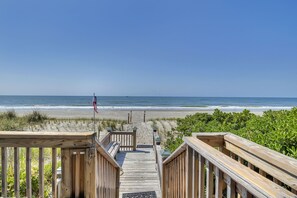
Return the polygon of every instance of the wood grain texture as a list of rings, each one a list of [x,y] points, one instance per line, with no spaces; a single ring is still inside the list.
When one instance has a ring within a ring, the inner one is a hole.
[[[31,175],[31,148],[26,148],[26,196],[29,198],[33,197],[32,196],[32,192]]]
[[[223,194],[223,177],[222,172],[218,169],[220,168],[215,167],[215,198],[221,198]]]
[[[43,198],[44,196],[44,148],[39,148],[39,168],[38,166],[39,170],[39,197]]]
[[[10,132],[12,131],[6,132],[0,131],[0,145],[4,147],[44,147],[75,148],[79,148],[77,147],[84,148],[92,146],[92,140],[96,137],[96,133],[83,132],[85,133],[79,132],[77,133],[69,132],[58,133],[54,132],[22,132],[18,131]]]
[[[56,148],[52,148],[52,194],[53,198],[56,198],[57,196],[57,150]]]
[[[290,173],[294,175],[297,175],[297,160],[284,155],[278,152],[272,150],[265,147],[252,142],[240,137],[233,134],[228,134],[224,136],[225,142],[229,142],[246,151],[255,155],[261,159],[267,161],[271,164],[281,169],[283,169]]]
[[[267,173],[276,179],[284,183],[294,189],[297,189],[297,175],[295,175],[288,171],[273,165],[268,161],[262,159],[257,156],[253,153],[248,152],[245,150],[229,142],[225,142],[225,148],[235,153],[240,157],[245,159],[246,161],[251,162],[248,164],[252,164],[260,169],[259,174],[265,177]]]
[[[7,149],[6,147],[2,147],[1,150],[1,156],[2,162],[1,160],[2,165],[1,169],[2,179],[2,197],[7,197]]]
[[[67,149],[63,148],[62,150],[61,148],[62,166],[62,176],[61,191],[62,197],[72,197],[74,193],[73,192],[72,184],[73,176],[72,158],[72,154],[71,149]]]
[[[19,148],[15,147],[14,150],[14,185],[15,197],[20,197],[20,165],[19,160],[20,162],[19,155]]]
[[[229,176],[232,180],[240,184],[246,188],[250,192],[255,196],[260,197],[294,197],[294,195],[286,190],[258,174],[255,174],[255,172],[232,159],[224,154],[213,148],[201,141],[195,138],[191,137],[184,138],[185,143],[193,148],[197,152],[208,160],[215,166],[217,167]]]

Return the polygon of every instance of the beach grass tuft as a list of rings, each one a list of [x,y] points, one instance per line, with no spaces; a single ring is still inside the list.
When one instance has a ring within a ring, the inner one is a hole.
[[[47,119],[47,116],[46,115],[41,113],[37,111],[33,111],[32,113],[27,115],[26,118],[28,123],[41,123]]]

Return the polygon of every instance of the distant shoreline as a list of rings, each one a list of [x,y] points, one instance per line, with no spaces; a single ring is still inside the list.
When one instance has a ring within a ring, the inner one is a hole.
[[[292,107],[297,106],[297,99],[291,98],[251,98],[221,97],[119,97],[97,96],[97,104],[99,112],[98,117],[103,118],[119,119],[126,120],[130,111],[135,112],[135,118],[142,119],[145,110],[146,112],[147,119],[164,118],[180,118],[200,112],[203,113],[211,113],[216,109],[226,112],[242,112],[245,108],[256,114],[261,114],[265,111],[270,110],[290,110]],[[92,96],[53,96],[49,97],[43,96],[0,96],[0,112],[4,112],[12,110],[21,115],[27,114],[36,111],[42,112],[50,117],[63,118],[93,118]]]
[[[13,109],[17,115],[22,116],[31,113],[35,110],[39,111],[41,113],[45,114],[50,117],[55,118],[88,118],[93,119],[93,109]],[[145,114],[146,120],[161,118],[183,118],[188,115],[192,115],[196,113],[209,113],[209,114],[213,113],[213,110],[183,110],[145,110]],[[128,113],[132,112],[133,121],[138,122],[144,120],[144,110],[100,110],[99,108],[99,112],[100,113],[96,114],[96,118],[101,119],[110,119],[127,120],[128,116]],[[250,111],[258,115],[262,115],[264,111]],[[4,112],[8,111],[8,109],[0,109],[0,112]],[[227,112],[242,112],[240,111],[224,111]]]

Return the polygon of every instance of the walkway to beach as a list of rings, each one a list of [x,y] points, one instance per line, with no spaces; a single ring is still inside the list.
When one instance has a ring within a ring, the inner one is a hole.
[[[120,198],[125,193],[129,193],[146,192],[153,191],[156,193],[157,197],[161,197],[160,185],[159,180],[156,163],[154,150],[152,146],[153,135],[152,134],[152,129],[147,127],[148,126],[144,123],[139,122],[132,124],[137,127],[137,138],[138,146],[136,151],[120,152],[117,155],[117,161],[121,166],[123,170],[123,173],[120,177]]]
[[[158,197],[160,197],[160,188],[159,177],[156,169],[155,158],[153,148],[137,148],[137,151],[131,152],[121,152],[117,155],[117,159],[118,163],[122,166],[123,172],[120,178],[120,196],[121,198],[123,193],[133,193],[140,192],[155,191]]]

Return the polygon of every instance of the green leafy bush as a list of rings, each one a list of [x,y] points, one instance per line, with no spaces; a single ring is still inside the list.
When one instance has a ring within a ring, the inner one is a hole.
[[[222,131],[227,132],[231,132],[259,144],[282,153],[291,157],[297,158],[297,107],[290,110],[272,111],[267,111],[261,116],[250,113],[247,109],[239,113],[226,113],[216,109],[213,114],[198,113],[194,115],[185,117],[187,118],[177,120],[178,124],[177,130],[180,133],[174,137],[169,135],[165,144],[166,148],[172,151],[176,149],[182,142],[182,136],[190,136],[194,132],[218,132]]]

